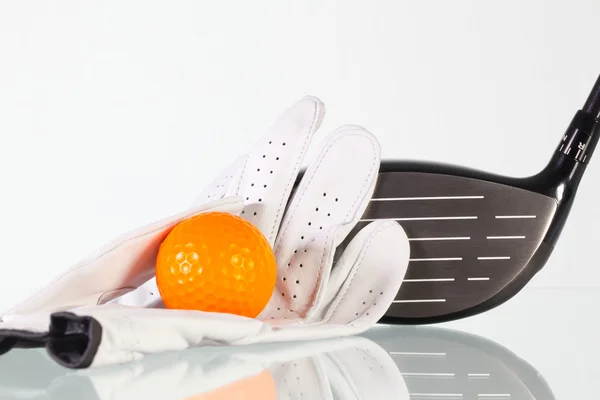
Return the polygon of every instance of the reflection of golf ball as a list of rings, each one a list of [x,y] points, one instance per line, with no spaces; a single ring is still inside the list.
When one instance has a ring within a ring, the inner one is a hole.
[[[275,381],[269,369],[265,369],[260,373],[256,375],[244,378],[213,390],[189,397],[183,400],[248,400],[252,399],[273,400],[277,400],[277,391]]]
[[[217,212],[210,212],[197,215],[176,225],[161,244],[156,262],[156,283],[165,306],[172,309],[181,309],[228,313],[255,318],[264,309],[271,297],[275,286],[276,272],[276,262],[271,248],[267,240],[255,226],[242,218],[232,214]]]

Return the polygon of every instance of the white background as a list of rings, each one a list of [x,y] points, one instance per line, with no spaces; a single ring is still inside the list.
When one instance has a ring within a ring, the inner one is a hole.
[[[439,1],[420,2],[280,1],[161,2],[151,1],[99,2],[0,2],[0,94],[1,252],[0,309],[7,306],[120,233],[186,208],[215,174],[235,156],[247,149],[282,110],[307,93],[325,100],[328,112],[323,125],[324,133],[344,123],[362,124],[379,137],[386,158],[433,159],[520,177],[534,173],[544,165],[600,71],[600,3],[590,0],[562,2],[524,1]],[[562,238],[551,260],[532,283],[539,286],[598,285],[600,274],[595,255],[599,242],[594,230],[600,219],[596,187],[600,179],[600,163],[592,161]]]
[[[524,1],[481,2],[475,1],[397,1],[361,2],[338,1],[102,2],[0,2],[0,94],[1,252],[0,308],[4,308],[117,235],[185,208],[220,169],[249,147],[281,111],[306,93],[318,96],[327,104],[323,133],[345,123],[363,124],[380,138],[386,158],[428,159],[459,164],[504,174],[522,176],[535,173],[544,165],[600,71],[600,3],[590,0],[562,2]],[[579,192],[572,214],[552,259],[532,283],[539,286],[598,285],[600,274],[595,255],[599,242],[594,230],[600,219],[596,188],[600,178],[600,164],[592,161]]]
[[[521,176],[533,174],[543,167],[600,72],[600,2],[594,0],[530,1],[346,1],[143,1],[0,2],[0,273],[0,309],[5,309],[98,247],[126,231],[184,209],[231,158],[246,150],[282,110],[305,94],[317,95],[326,103],[328,112],[322,128],[325,133],[345,123],[362,124],[378,136],[386,158],[426,159],[454,163],[503,174]],[[528,291],[552,288],[583,290],[600,286],[600,272],[596,255],[598,247],[600,159],[592,159],[563,235],[549,263],[518,298],[526,299]],[[544,365],[544,352],[538,352],[539,365]],[[528,321],[526,310],[519,321]],[[503,336],[510,342],[510,330]]]

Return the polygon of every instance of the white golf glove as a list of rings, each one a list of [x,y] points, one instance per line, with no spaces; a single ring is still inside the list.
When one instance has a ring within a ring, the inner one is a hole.
[[[0,358],[0,398],[37,400],[50,399],[70,400],[74,399],[121,400],[136,398],[149,399],[215,400],[219,399],[238,400],[247,399],[275,400],[292,399],[321,400],[379,400],[386,399],[409,400],[408,390],[400,370],[390,355],[376,343],[366,338],[354,336],[342,338],[312,341],[301,344],[295,343],[262,344],[258,345],[196,348],[181,352],[169,352],[150,356],[138,362],[81,370],[67,370],[55,367],[52,361],[38,353],[14,357],[21,367],[35,362],[35,369],[29,374],[17,373],[12,365]]]
[[[380,158],[379,143],[370,133],[357,126],[345,126],[332,133],[324,142],[316,158],[297,183],[306,152],[324,114],[323,104],[317,99],[306,96],[286,111],[249,153],[237,160],[213,182],[189,210],[128,233],[70,269],[47,287],[3,315],[0,325],[0,353],[14,346],[45,346],[51,356],[62,365],[74,368],[120,363],[140,359],[145,354],[213,344],[243,345],[253,343],[317,339],[358,334],[370,328],[383,316],[400,288],[408,264],[409,244],[403,229],[395,221],[377,221],[368,225],[352,237],[339,257],[336,251],[360,219],[371,198],[377,181]],[[254,319],[229,314],[164,309],[154,282],[155,262],[160,244],[174,225],[194,215],[211,211],[222,211],[242,216],[257,226],[272,245],[277,263],[277,282],[271,300],[258,318]]]

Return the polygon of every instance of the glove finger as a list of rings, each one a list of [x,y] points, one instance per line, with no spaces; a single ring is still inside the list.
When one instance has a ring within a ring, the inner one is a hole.
[[[249,153],[239,158],[218,176],[198,198],[194,204],[199,204],[227,196],[241,196],[245,201],[246,206],[242,214],[244,218],[256,225],[267,238],[270,244],[273,245],[286,205],[306,152],[314,134],[319,127],[324,115],[324,106],[320,100],[310,96],[306,96],[284,111],[255,145]]]
[[[248,204],[259,198],[266,202],[267,197],[261,189],[265,189],[264,185],[280,180],[285,179],[287,174],[292,174],[284,166],[290,167],[289,161],[293,160],[294,152],[302,152],[310,140],[310,136],[318,129],[324,113],[324,108],[320,100],[310,97],[305,97],[286,110],[267,131],[263,137],[256,143],[249,153],[238,158],[217,177],[211,183],[195,201],[194,205],[201,204],[227,196],[244,195],[247,199]],[[244,217],[258,223],[268,218],[264,215],[256,216],[244,213]],[[309,140],[305,145],[304,140]],[[303,153],[296,156],[302,157]]]
[[[409,261],[410,249],[408,238],[404,230],[397,222],[384,220],[371,223],[364,228],[352,239],[336,264],[325,292],[322,308],[317,310],[310,316],[309,320],[335,324],[350,324],[355,327],[360,327],[365,330],[376,324],[383,316],[395,298],[405,276]]]
[[[41,290],[21,304],[1,315],[2,319],[15,314],[26,314],[40,311],[53,312],[88,305],[94,305],[109,301],[141,285],[153,276],[156,256],[161,242],[172,227],[181,221],[202,212],[219,211],[240,214],[242,206],[241,199],[234,197],[205,204],[140,228],[121,236],[89,257],[72,267],[45,288]]]
[[[303,317],[313,308],[318,306],[322,298],[322,289],[328,280],[335,249],[344,239],[359,220],[367,206],[375,185],[379,166],[380,150],[379,144],[371,134],[360,127],[348,126],[341,128],[329,136],[316,160],[310,164],[291,201],[287,211],[274,249],[278,267],[278,280],[273,296],[260,318],[273,319]]]
[[[238,195],[244,198],[246,206],[241,215],[260,229],[269,242],[273,246],[289,198],[307,150],[314,134],[320,125],[324,114],[324,107],[321,101],[313,97],[306,96],[284,112],[257,143],[249,154],[243,167],[240,179],[228,191],[228,195]]]

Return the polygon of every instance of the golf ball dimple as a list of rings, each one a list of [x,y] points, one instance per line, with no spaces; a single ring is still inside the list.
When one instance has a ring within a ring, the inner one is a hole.
[[[275,287],[276,273],[276,262],[270,245],[264,236],[254,225],[242,218],[232,214],[216,212],[210,212],[197,215],[176,225],[160,245],[156,266],[156,281],[159,292],[166,307],[172,309],[182,309],[235,314],[253,318],[259,315],[270,299]]]

